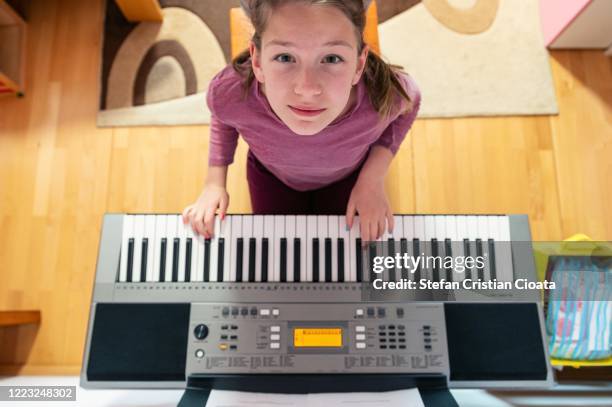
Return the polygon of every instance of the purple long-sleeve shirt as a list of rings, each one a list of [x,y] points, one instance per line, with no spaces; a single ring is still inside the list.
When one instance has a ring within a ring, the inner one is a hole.
[[[270,106],[266,97],[261,91],[259,82],[254,79],[246,99],[242,98],[242,78],[229,64],[211,80],[208,91],[207,101],[211,114],[209,165],[219,166],[232,164],[239,133],[243,137],[252,152],[265,167],[288,186],[296,190],[303,191],[324,187],[349,175],[362,163],[372,145],[384,146],[395,154],[414,121],[420,104],[420,92],[413,80],[406,73],[398,75],[413,103],[413,110],[403,115],[399,109],[387,119],[382,120],[370,102],[363,76],[357,85],[355,105],[318,133],[310,136],[297,135],[278,118]]]

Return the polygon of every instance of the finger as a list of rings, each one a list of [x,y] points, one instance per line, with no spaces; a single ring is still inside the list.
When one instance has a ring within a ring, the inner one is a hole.
[[[219,215],[222,221],[225,218],[227,210],[229,203],[229,197],[222,197],[220,201],[219,208]]]
[[[194,205],[188,205],[183,211],[182,215],[182,219],[184,224],[188,223],[189,219],[189,215],[193,206]]]
[[[369,224],[368,220],[361,217],[360,220],[360,233],[362,241],[362,248],[365,248],[367,245],[367,243],[370,239]]]
[[[369,223],[370,236],[372,241],[374,241],[378,239],[378,229],[379,227],[378,222],[375,222],[373,221]]]
[[[349,202],[347,206],[346,215],[346,224],[349,229],[352,228],[353,223],[356,210],[355,206],[352,200],[349,200]]]
[[[387,216],[388,228],[389,234],[392,234],[394,229],[394,216],[392,212],[388,211],[387,212]]]
[[[211,238],[213,234],[214,230],[214,223],[215,209],[217,208],[208,208],[204,217],[204,225],[205,235],[207,238]]]
[[[386,218],[382,217],[384,218],[379,219],[378,223],[377,234],[377,240],[382,237],[385,233],[386,225]]]
[[[202,235],[204,234],[204,230],[202,222],[202,216],[203,216],[201,212],[194,214],[191,221],[191,225],[193,229],[198,235]]]

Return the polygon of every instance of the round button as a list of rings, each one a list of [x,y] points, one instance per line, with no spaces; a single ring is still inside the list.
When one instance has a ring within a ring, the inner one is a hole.
[[[194,335],[197,339],[202,340],[206,338],[208,334],[208,327],[204,324],[200,324],[195,327],[194,331]]]
[[[202,359],[205,355],[205,353],[203,349],[197,349],[195,353],[196,358]]]

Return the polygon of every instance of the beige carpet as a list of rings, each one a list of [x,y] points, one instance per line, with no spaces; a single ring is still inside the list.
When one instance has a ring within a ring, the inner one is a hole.
[[[443,117],[554,114],[558,113],[548,56],[543,40],[539,20],[538,0],[499,0],[496,8],[490,6],[498,0],[425,0],[380,24],[379,29],[381,52],[389,61],[403,66],[415,79],[422,91],[422,103],[419,117]]]

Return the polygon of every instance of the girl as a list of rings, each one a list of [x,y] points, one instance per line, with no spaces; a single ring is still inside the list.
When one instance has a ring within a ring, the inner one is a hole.
[[[243,6],[255,29],[249,48],[235,58],[232,64],[216,75],[210,83],[207,100],[211,113],[209,168],[205,186],[197,201],[183,210],[183,222],[191,224],[194,231],[208,238],[212,236],[215,212],[224,218],[229,201],[226,185],[227,166],[232,163],[239,132],[248,145],[247,177],[254,214],[346,214],[347,227],[351,228],[355,214],[360,216],[361,237],[364,242],[377,239],[383,234],[387,223],[390,233],[393,227],[393,217],[384,188],[384,177],[392,159],[415,119],[420,102],[420,93],[412,79],[371,52],[363,40],[365,12],[370,1],[356,0],[243,0]]]

